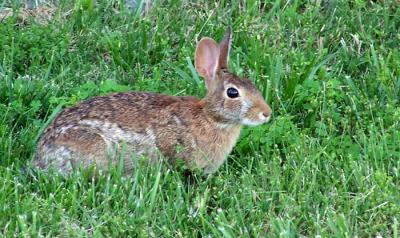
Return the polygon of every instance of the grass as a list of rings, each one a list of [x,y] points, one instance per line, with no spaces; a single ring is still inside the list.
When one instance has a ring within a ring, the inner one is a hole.
[[[95,4],[83,0],[61,5],[51,22],[43,26],[30,17],[23,24],[16,16],[3,20],[0,25],[0,230],[1,236],[119,237],[123,236],[140,237],[296,237],[300,236],[345,237],[399,237],[400,205],[400,33],[400,9],[395,1],[216,1],[159,1],[147,15],[132,13],[116,1],[99,1]],[[163,164],[138,167],[132,176],[121,177],[117,171],[93,180],[81,172],[66,178],[50,173],[31,174],[24,169],[35,152],[35,139],[45,123],[60,106],[68,106],[87,98],[116,91],[139,90],[160,92],[175,95],[204,95],[205,91],[202,80],[194,73],[192,63],[196,40],[205,35],[220,39],[227,25],[233,25],[234,38],[230,67],[233,71],[254,81],[270,103],[274,111],[272,123],[264,126],[244,129],[241,138],[230,157],[217,173],[207,178],[196,176],[190,183],[178,169]]]

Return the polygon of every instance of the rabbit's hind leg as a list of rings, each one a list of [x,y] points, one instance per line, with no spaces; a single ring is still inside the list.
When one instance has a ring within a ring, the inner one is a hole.
[[[67,130],[60,135],[50,144],[44,145],[39,152],[33,164],[36,167],[46,170],[51,169],[63,174],[70,174],[74,169],[79,167],[86,168],[95,165],[97,169],[107,170],[108,168],[110,156],[108,150],[111,146],[103,136],[91,128],[79,127],[75,127]]]

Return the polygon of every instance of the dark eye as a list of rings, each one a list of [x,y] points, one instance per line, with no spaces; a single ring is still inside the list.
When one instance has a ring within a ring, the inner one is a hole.
[[[236,98],[240,95],[239,94],[238,90],[232,87],[231,87],[227,89],[227,96],[230,98]]]

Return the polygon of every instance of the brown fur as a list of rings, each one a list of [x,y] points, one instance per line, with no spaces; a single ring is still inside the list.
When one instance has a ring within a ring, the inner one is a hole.
[[[43,169],[53,168],[64,174],[70,173],[75,167],[80,166],[86,167],[94,165],[103,170],[107,170],[111,163],[117,163],[116,158],[123,157],[125,171],[129,171],[133,168],[138,157],[145,157],[151,160],[157,160],[161,155],[169,160],[183,159],[189,167],[203,169],[205,173],[212,173],[222,164],[231,151],[239,136],[241,124],[257,125],[267,121],[272,111],[252,82],[246,79],[241,79],[215,64],[219,62],[227,62],[227,55],[223,56],[219,55],[219,47],[223,47],[220,52],[229,52],[230,38],[230,31],[219,46],[210,38],[199,43],[196,53],[196,67],[201,75],[206,78],[208,91],[207,95],[203,100],[192,97],[176,97],[158,94],[141,92],[117,93],[110,95],[97,97],[84,101],[73,107],[66,109],[60,113],[44,132],[40,139],[34,165]],[[241,93],[239,98],[228,98],[226,91],[230,87],[234,87]],[[220,58],[209,61],[215,55]]]

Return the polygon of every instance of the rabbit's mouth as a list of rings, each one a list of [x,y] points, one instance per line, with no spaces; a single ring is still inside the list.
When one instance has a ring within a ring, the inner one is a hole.
[[[257,126],[262,124],[266,122],[267,121],[260,121],[262,120],[257,121],[246,118],[245,118],[240,122],[244,125],[249,126]]]
[[[269,122],[270,118],[271,120],[271,115],[268,115],[267,118],[263,112],[259,112],[261,113],[258,113],[258,117],[254,118],[245,117],[241,120],[241,124],[243,125],[252,126],[257,126],[262,124],[265,123]]]
[[[248,126],[256,126],[266,123],[270,120],[270,116],[266,117],[262,118],[264,119],[255,120],[247,118],[243,118],[241,122],[241,124]]]

